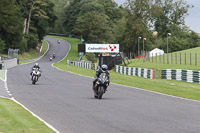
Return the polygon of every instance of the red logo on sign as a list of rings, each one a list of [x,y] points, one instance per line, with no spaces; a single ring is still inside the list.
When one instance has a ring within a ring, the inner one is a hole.
[[[115,51],[113,50],[117,48],[114,44],[114,47],[113,47],[109,45],[109,49],[110,47],[111,51]]]

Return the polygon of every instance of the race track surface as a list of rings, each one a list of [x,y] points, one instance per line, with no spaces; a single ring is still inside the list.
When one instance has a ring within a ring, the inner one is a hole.
[[[50,43],[50,48],[46,55],[38,61],[42,70],[42,75],[38,82],[34,85],[31,84],[30,75],[30,70],[34,63],[18,66],[8,70],[8,78],[7,83],[10,91],[14,98],[62,133],[147,133],[200,133],[200,102],[191,101],[158,94],[134,88],[111,84],[108,89],[102,100],[93,99],[93,93],[91,88],[93,79],[62,71],[53,68],[51,64],[60,60],[67,55],[70,45],[62,39],[60,45],[57,44],[57,40],[52,38],[44,38]],[[51,62],[49,60],[50,55],[56,52],[56,59]]]

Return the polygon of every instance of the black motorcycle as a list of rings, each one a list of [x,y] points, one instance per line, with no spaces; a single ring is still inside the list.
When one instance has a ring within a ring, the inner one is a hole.
[[[39,68],[33,68],[32,71],[32,76],[31,74],[32,78],[31,76],[32,84],[35,84],[38,80],[41,75],[41,70],[40,72]]]
[[[53,58],[54,60],[56,56],[54,52],[53,54]]]
[[[98,79],[96,83],[95,84],[94,93],[94,97],[100,99],[102,99],[102,95],[104,94],[106,90],[109,85],[109,81],[108,77],[106,73],[101,73],[101,74]]]

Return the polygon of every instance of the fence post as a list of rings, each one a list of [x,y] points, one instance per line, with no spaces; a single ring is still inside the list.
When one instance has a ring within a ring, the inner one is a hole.
[[[181,64],[181,52],[180,54],[180,66]]]
[[[197,53],[195,53],[195,64],[197,67]]]
[[[163,64],[165,64],[165,54],[163,54]]]
[[[173,64],[173,54],[171,52],[171,64]]]
[[[186,61],[186,52],[185,55],[185,66],[187,64]]]
[[[153,62],[153,52],[152,54],[152,64]]]
[[[157,64],[157,52],[156,55],[156,61],[155,61]]]
[[[161,54],[159,54],[159,63],[161,63]]]
[[[177,65],[177,53],[175,53],[175,61]]]
[[[190,67],[192,65],[192,61],[191,54],[190,52]]]

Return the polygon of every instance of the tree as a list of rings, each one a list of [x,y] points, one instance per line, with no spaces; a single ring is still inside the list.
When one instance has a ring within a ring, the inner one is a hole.
[[[99,14],[100,13],[94,12],[89,12],[81,16],[77,19],[76,24],[74,28],[73,32],[79,35],[82,35],[86,42],[91,43],[110,43],[112,39],[112,36],[111,27],[109,27],[108,22],[107,16]]]
[[[24,45],[22,42],[23,23],[22,16],[21,18],[20,8],[16,5],[15,0],[1,0],[0,5],[0,38],[4,41],[5,41],[6,46],[5,47],[6,49],[11,48],[19,48],[24,47],[19,45]],[[21,48],[20,50],[22,50]]]
[[[3,52],[5,48],[5,43],[0,37],[0,53],[4,53]]]
[[[188,11],[188,7],[189,9],[191,6],[187,4],[184,0],[179,0],[175,1],[171,0],[155,0],[155,7],[153,16],[155,20],[155,25],[154,23],[155,29],[159,34],[158,35],[158,36],[165,37],[166,35],[166,33],[171,32],[168,27],[172,24],[178,25],[181,26],[185,25],[185,21],[184,21]]]

